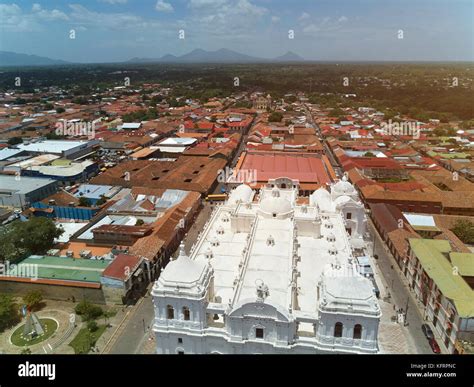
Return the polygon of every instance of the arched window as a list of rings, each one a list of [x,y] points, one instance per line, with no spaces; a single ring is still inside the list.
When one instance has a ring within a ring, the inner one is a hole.
[[[167,318],[170,319],[174,319],[174,309],[171,305],[167,305]]]
[[[362,330],[362,326],[360,324],[356,324],[354,327],[353,338],[356,339],[361,339]]]
[[[182,310],[183,312],[184,320],[190,320],[190,312],[189,308],[185,306],[185,308],[184,306]]]
[[[341,322],[337,322],[335,325],[334,332],[334,337],[342,337],[343,329],[343,324]]]

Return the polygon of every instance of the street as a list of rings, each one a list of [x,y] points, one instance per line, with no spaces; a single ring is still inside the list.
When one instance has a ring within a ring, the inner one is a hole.
[[[419,353],[431,354],[432,351],[421,329],[421,325],[425,322],[415,300],[408,287],[405,283],[394,258],[385,246],[383,241],[370,220],[368,220],[368,227],[371,235],[374,235],[374,255],[378,255],[378,260],[374,260],[385,282],[386,289],[391,295],[391,301],[395,306],[394,315],[396,310],[401,308],[406,309],[408,305],[407,320],[408,324],[407,328]],[[326,139],[322,139],[326,154],[330,160],[333,167],[338,175],[342,176],[343,173],[335,158],[325,140]],[[309,109],[305,106],[308,121],[315,127],[316,134],[322,138],[321,132],[319,127],[314,121]]]
[[[119,326],[112,339],[112,342],[107,346],[106,353],[115,354],[134,354],[139,353],[140,348],[147,335],[152,327],[152,325],[154,314],[153,304],[149,290],[144,298],[140,299],[140,303],[131,307],[121,326]]]
[[[432,354],[432,351],[421,329],[421,325],[425,323],[421,314],[410,292],[408,287],[403,281],[399,270],[394,258],[385,246],[380,236],[369,220],[368,225],[370,233],[375,236],[374,243],[375,241],[374,255],[378,255],[378,259],[375,261],[391,295],[391,302],[395,305],[395,309],[406,308],[408,299],[408,311],[407,315],[408,329],[419,353]]]

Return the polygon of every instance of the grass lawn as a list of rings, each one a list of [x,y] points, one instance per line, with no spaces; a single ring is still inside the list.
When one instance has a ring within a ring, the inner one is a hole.
[[[45,333],[42,335],[30,340],[25,339],[23,336],[23,332],[25,324],[21,325],[20,327],[15,330],[11,337],[11,341],[14,345],[23,347],[24,346],[30,346],[41,342],[47,339],[52,336],[57,329],[58,325],[55,320],[44,318],[46,319],[40,319],[41,324],[42,323]]]
[[[69,345],[73,348],[76,354],[88,353],[91,347],[94,346],[98,339],[103,333],[107,327],[104,325],[99,325],[97,330],[94,332],[90,332],[86,327],[81,329],[76,336]]]

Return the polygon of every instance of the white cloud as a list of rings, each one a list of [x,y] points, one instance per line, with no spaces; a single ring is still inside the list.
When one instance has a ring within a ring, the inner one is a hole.
[[[278,16],[272,16],[271,19],[272,22],[275,23],[279,22],[280,21],[280,17]]]
[[[300,21],[306,20],[310,18],[310,14],[306,12],[303,12],[299,18]]]
[[[42,9],[40,4],[36,3],[35,2],[32,6],[32,11],[34,12],[38,12],[42,10],[40,9]]]
[[[168,3],[163,0],[158,0],[155,6],[155,9],[160,12],[173,12],[174,10],[173,6],[169,3]]]
[[[196,35],[228,36],[233,39],[244,36],[249,39],[255,37],[257,27],[261,22],[261,18],[269,13],[268,9],[254,4],[248,0],[191,0],[189,6],[192,10],[191,15],[185,19],[195,29]],[[231,35],[228,31],[232,31]]]
[[[61,20],[66,21],[70,18],[63,12],[56,9],[50,10],[42,8],[40,4],[33,2],[30,13],[24,12],[17,4],[0,4],[0,18],[3,29],[8,31],[23,32],[33,32],[42,30],[42,23]]]
[[[21,13],[22,12],[20,7],[18,5],[14,4],[0,4],[0,14],[3,18],[3,16],[8,16],[17,15]]]
[[[102,2],[114,5],[117,4],[123,4],[127,3],[127,0],[99,0]]]
[[[103,13],[92,11],[81,5],[77,4],[70,4],[69,6],[72,11],[69,15],[72,21],[79,25],[89,26],[93,26],[105,29],[121,30],[128,29],[141,29],[159,26],[160,24],[155,21],[148,21],[138,16],[127,13]]]
[[[227,0],[190,0],[188,6],[191,8],[197,9],[204,8],[215,8],[223,5],[229,1]]]
[[[42,8],[40,4],[36,3],[34,3],[32,7],[32,12],[34,16],[42,20],[48,21],[57,20],[69,20],[69,17],[63,12],[56,9],[50,10],[50,11]]]
[[[348,28],[343,25],[348,21],[348,17],[342,16],[337,19],[333,19],[329,17],[325,17],[321,19],[321,18],[312,23],[308,24],[303,28],[303,32],[309,35],[332,33],[338,31],[344,30]]]

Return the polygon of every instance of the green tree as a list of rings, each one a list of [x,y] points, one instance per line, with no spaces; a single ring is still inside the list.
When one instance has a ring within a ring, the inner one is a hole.
[[[16,145],[22,143],[23,143],[23,141],[21,137],[13,137],[9,139],[8,142],[9,145]]]
[[[142,226],[144,223],[143,219],[137,219],[136,224],[135,222],[135,226]]]
[[[461,241],[467,244],[473,244],[474,242],[474,223],[464,219],[460,219],[455,222],[455,223],[452,229],[451,230]]]
[[[94,320],[101,316],[103,312],[102,308],[96,305],[91,304],[90,302],[86,300],[82,300],[79,304],[77,304],[75,308],[75,312],[82,317],[85,321],[89,321]]]
[[[42,293],[38,290],[34,290],[29,292],[23,297],[23,302],[27,305],[30,310],[35,310],[41,303],[43,299]]]
[[[62,107],[58,107],[57,109],[56,107],[56,112],[59,114],[66,112],[64,111],[66,110]]]
[[[42,217],[35,217],[25,222],[19,222],[17,229],[21,236],[21,242],[25,249],[32,254],[45,254],[54,244],[54,240],[63,234],[64,230],[56,226],[52,220]]]
[[[105,195],[101,195],[101,196],[96,202],[96,206],[100,206],[106,203],[108,199]]]
[[[330,112],[330,116],[333,117],[343,117],[345,120],[345,114],[343,110],[339,108],[335,108]]]
[[[47,138],[45,139],[51,140],[64,138],[64,136],[61,136],[53,132],[49,132],[51,133],[47,133],[45,137]]]
[[[98,326],[97,322],[93,320],[89,320],[87,323],[87,328],[90,332],[94,332],[97,331],[98,327]]]
[[[91,203],[90,199],[89,199],[85,197],[80,197],[79,200],[79,206],[84,207],[90,207],[91,205]]]
[[[269,115],[268,120],[270,122],[281,122],[283,118],[283,117],[282,113],[278,112],[273,112]]]
[[[34,217],[25,222],[18,220],[14,221],[9,225],[0,229],[0,260],[5,260],[14,261],[24,256],[34,254],[41,255],[46,253],[54,244],[54,240],[60,236],[65,231],[61,228],[57,228],[52,220],[44,217]]]
[[[375,154],[369,151],[364,153],[364,157],[375,157]]]
[[[8,328],[14,324],[19,320],[18,307],[11,296],[4,294],[0,294],[0,332]]]

